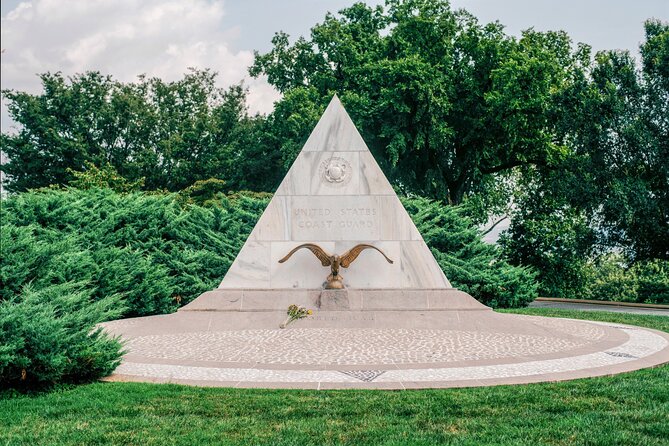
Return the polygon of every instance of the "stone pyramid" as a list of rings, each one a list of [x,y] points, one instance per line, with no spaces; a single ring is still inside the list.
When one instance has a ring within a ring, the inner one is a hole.
[[[277,261],[301,243],[314,242],[331,254],[341,254],[359,243],[370,243],[382,250],[394,263],[388,264],[379,253],[373,250],[365,250],[350,267],[340,272],[348,289],[451,289],[450,284],[339,100],[335,95],[270,202],[220,285],[218,290],[251,289],[277,290],[282,289],[308,290],[320,289],[328,272],[308,249],[299,250],[284,264]]]

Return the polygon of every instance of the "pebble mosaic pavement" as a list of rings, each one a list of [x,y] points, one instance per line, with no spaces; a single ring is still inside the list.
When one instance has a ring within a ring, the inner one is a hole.
[[[188,333],[182,334],[141,336],[130,340],[126,347],[134,354],[149,358],[227,362],[257,362],[263,364],[290,364],[311,365],[330,364],[353,365],[376,364],[403,364],[466,361],[546,354],[573,349],[589,344],[585,339],[575,342],[564,339],[527,335],[457,331],[451,330],[391,329],[316,329],[275,329]],[[593,335],[599,339],[604,333],[595,329]]]
[[[535,322],[549,330],[570,333],[570,339],[517,334],[427,329],[365,329],[302,328],[245,330],[138,336],[128,340],[126,347],[130,356],[116,370],[111,380],[145,380],[213,385],[284,387],[311,384],[341,387],[362,386],[371,383],[378,387],[386,384],[390,388],[405,388],[404,383],[412,383],[414,387],[448,387],[450,382],[462,385],[479,385],[486,380],[509,382],[537,381],[536,377],[615,366],[639,360],[669,348],[667,337],[646,329],[602,323],[543,318],[535,318]],[[627,340],[606,350],[582,354],[569,352],[600,341],[611,328],[623,331]],[[536,355],[552,355],[561,357],[537,360]],[[219,361],[226,366],[214,366]]]

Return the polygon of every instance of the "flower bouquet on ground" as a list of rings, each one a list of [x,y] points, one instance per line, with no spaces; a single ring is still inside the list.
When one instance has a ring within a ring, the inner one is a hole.
[[[280,324],[280,328],[286,328],[287,325],[294,321],[298,319],[304,318],[312,314],[312,310],[292,304],[288,308],[287,313],[288,317],[284,322]]]

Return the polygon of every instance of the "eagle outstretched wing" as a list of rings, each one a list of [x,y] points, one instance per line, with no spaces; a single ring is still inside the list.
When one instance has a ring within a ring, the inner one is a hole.
[[[332,264],[332,260],[331,256],[327,253],[319,246],[315,244],[310,243],[306,243],[298,246],[289,252],[286,256],[279,260],[279,263],[283,263],[289,259],[296,251],[302,248],[309,249],[321,262],[323,266],[329,266]]]
[[[358,244],[345,253],[340,257],[340,265],[345,268],[348,268],[351,263],[357,258],[362,251],[368,248],[374,249],[381,253],[390,264],[394,262],[389,258],[378,248],[372,245],[368,244]]]

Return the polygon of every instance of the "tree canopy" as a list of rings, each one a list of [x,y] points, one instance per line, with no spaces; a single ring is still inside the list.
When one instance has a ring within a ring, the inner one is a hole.
[[[512,226],[503,241],[508,258],[515,264],[531,265],[541,271],[542,294],[567,296],[582,295],[591,279],[590,264],[604,268],[621,265],[620,276],[652,264],[654,259],[663,260],[666,267],[669,256],[669,24],[649,20],[645,25],[646,40],[641,46],[641,62],[639,66],[627,51],[601,51],[587,67],[588,76],[573,84],[561,99],[572,112],[557,126],[560,137],[568,151],[562,160],[550,168],[539,166],[525,181],[512,216]],[[605,263],[610,252],[623,252],[625,262]],[[656,277],[669,287],[666,276],[658,273]]]
[[[11,191],[20,191],[52,185],[64,185],[74,179],[74,172],[87,169],[87,162],[99,167],[109,164],[124,178],[134,181],[142,180],[146,189],[181,190],[202,179],[217,178],[229,181],[231,187],[248,188],[250,182],[257,188],[269,187],[272,179],[262,175],[247,177],[248,169],[241,169],[247,164],[263,161],[239,154],[263,149],[264,118],[249,116],[246,109],[246,90],[239,84],[223,90],[215,85],[216,74],[206,70],[192,70],[180,80],[172,82],[140,76],[138,82],[122,83],[97,72],[87,72],[66,79],[61,73],[48,73],[41,75],[43,91],[37,95],[11,90],[2,91],[8,101],[10,115],[19,125],[18,134],[2,134],[2,149],[9,161],[1,167],[8,177],[7,189]]]
[[[573,112],[558,125],[560,137],[568,151],[567,156],[551,168],[539,167],[525,188],[514,215],[511,235],[515,240],[513,250],[521,262],[527,263],[530,257],[545,257],[546,253],[525,237],[539,221],[560,219],[567,215],[577,215],[592,234],[586,251],[580,250],[579,254],[622,249],[630,260],[669,259],[669,24],[649,20],[645,25],[646,40],[641,47],[642,62],[640,68],[628,52],[608,51],[598,53],[588,69],[589,77],[573,84],[562,99]]]
[[[452,10],[447,1],[410,0],[402,1],[390,0],[385,9],[359,3],[341,11],[338,16],[328,14],[323,22],[312,28],[310,39],[300,38],[291,44],[285,32],[276,34],[271,52],[257,55],[250,71],[252,75],[267,75],[268,81],[284,94],[284,102],[295,105],[295,97],[300,97],[301,107],[309,108],[308,102],[322,107],[334,92],[338,93],[372,150],[396,185],[410,191],[458,204],[470,193],[493,190],[501,177],[517,167],[532,165],[549,165],[562,158],[565,149],[555,137],[554,123],[568,110],[558,106],[558,98],[580,72],[582,60],[589,54],[586,47],[573,48],[566,33],[526,31],[520,39],[507,36],[499,23],[482,25],[468,12]]]

